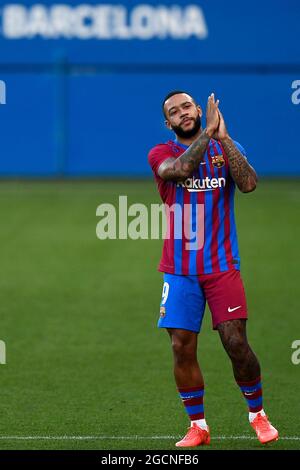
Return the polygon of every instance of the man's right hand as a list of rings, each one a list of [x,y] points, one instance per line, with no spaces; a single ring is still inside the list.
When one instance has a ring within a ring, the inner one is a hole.
[[[209,97],[208,99],[206,111],[206,133],[210,136],[208,137],[212,137],[215,132],[218,128],[219,127],[220,117],[218,111],[219,100],[215,101],[215,97],[213,92]]]

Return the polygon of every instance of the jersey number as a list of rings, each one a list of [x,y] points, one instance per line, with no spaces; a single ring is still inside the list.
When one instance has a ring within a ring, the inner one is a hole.
[[[165,282],[164,282],[163,286],[162,295],[162,303],[161,303],[163,306],[166,302],[168,297],[169,291],[169,283]]]

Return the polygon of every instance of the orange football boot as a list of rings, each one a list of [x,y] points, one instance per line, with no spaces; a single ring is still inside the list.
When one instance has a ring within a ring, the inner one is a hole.
[[[255,431],[260,442],[263,444],[276,440],[278,440],[279,436],[278,431],[273,427],[269,421],[267,416],[263,416],[259,413],[254,420],[250,423],[252,427]]]
[[[176,447],[193,447],[203,445],[208,445],[210,444],[210,440],[209,427],[207,432],[206,430],[200,428],[196,423],[192,423],[194,424],[189,428],[187,433],[185,437],[180,441],[176,443]]]

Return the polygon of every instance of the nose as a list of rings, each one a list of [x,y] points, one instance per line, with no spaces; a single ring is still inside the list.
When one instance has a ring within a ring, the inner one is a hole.
[[[182,119],[186,117],[188,117],[188,112],[183,110],[181,113],[180,118],[181,116],[181,120]]]
[[[188,112],[182,112],[180,116],[181,122],[186,118],[190,117],[189,116]]]

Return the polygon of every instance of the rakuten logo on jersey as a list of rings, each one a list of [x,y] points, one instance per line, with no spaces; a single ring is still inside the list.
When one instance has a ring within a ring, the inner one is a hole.
[[[177,186],[181,186],[186,188],[189,192],[193,192],[208,191],[219,188],[224,187],[226,183],[226,179],[223,177],[215,178],[211,178],[207,177],[202,179],[193,177],[189,177],[191,178],[187,178],[184,182],[181,182],[177,183]]]

